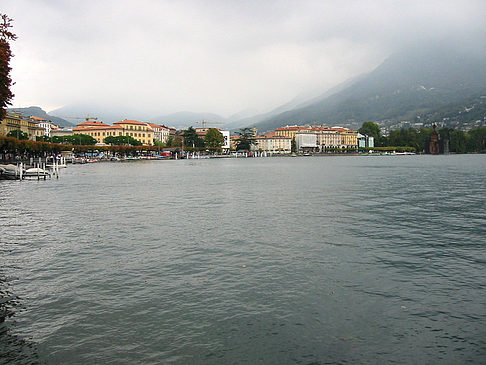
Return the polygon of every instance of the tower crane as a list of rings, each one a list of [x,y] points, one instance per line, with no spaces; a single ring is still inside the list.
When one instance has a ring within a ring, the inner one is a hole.
[[[91,121],[95,121],[99,119],[96,117],[88,117],[90,116],[82,117],[65,116],[58,116],[59,118],[72,119],[83,119],[87,122]]]
[[[206,128],[207,124],[211,124],[211,125],[215,124],[219,124],[221,125],[225,123],[223,122],[207,122],[204,120],[200,121],[197,121],[194,123],[201,124],[201,128],[204,129]]]

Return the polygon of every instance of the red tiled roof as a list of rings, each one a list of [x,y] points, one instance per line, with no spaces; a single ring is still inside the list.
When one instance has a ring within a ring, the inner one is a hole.
[[[139,122],[141,121],[131,120],[122,120],[124,121],[120,121],[113,123],[114,125],[117,124],[124,124],[141,125],[147,125],[147,123]]]
[[[119,126],[115,126],[105,125],[104,126],[86,127],[82,127],[78,126],[75,128],[73,128],[73,131],[82,131],[101,130],[123,130],[123,128]]]
[[[30,116],[31,119],[39,121],[47,121],[47,119],[42,118],[35,116]]]
[[[86,121],[88,122],[84,122],[77,125],[77,127],[92,127],[105,126],[109,126],[109,125],[102,122],[94,121]]]

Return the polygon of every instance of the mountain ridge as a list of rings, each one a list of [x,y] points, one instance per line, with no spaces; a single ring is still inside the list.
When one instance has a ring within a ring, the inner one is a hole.
[[[449,50],[449,54],[438,48],[432,48],[413,53],[406,51],[391,55],[380,65],[369,73],[359,78],[339,91],[308,105],[278,114],[261,122],[252,124],[261,131],[271,130],[289,124],[314,123],[358,125],[365,121],[413,119],[417,114],[433,110],[452,102],[457,101],[486,87],[486,57],[482,54],[471,55],[464,52]]]
[[[20,113],[25,116],[34,116],[48,120],[57,125],[61,127],[73,127],[74,124],[62,118],[54,116],[49,114],[40,107],[36,106],[29,106],[31,107],[15,108],[8,108],[7,111],[16,113]]]

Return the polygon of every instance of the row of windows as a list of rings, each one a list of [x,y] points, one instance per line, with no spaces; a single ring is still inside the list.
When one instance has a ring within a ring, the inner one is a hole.
[[[129,128],[131,130],[142,130],[146,130],[146,127],[144,127],[138,126],[138,129],[137,128],[137,126],[130,125]]]
[[[101,136],[116,136],[116,132],[86,132],[91,136],[96,136],[94,137]],[[145,138],[147,134],[143,133],[135,133],[131,132],[126,134],[133,137],[140,137]],[[118,132],[118,135],[121,136],[122,134],[122,132]],[[150,137],[150,135],[147,135],[147,137]]]

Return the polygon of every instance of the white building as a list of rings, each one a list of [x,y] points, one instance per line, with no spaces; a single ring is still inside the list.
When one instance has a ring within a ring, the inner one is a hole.
[[[374,146],[374,137],[360,134],[359,132],[357,137],[358,141],[358,147],[361,148],[373,148]]]
[[[292,138],[282,136],[278,136],[272,135],[274,136],[262,136],[254,137],[253,139],[255,143],[251,146],[251,151],[262,151],[271,153],[276,154],[287,154],[291,153]]]
[[[154,133],[154,139],[155,141],[159,141],[163,143],[165,143],[169,137],[170,133],[170,129],[164,126],[159,125],[152,123],[147,123],[152,129]]]
[[[296,134],[295,138],[297,150],[300,151],[313,151],[317,150],[318,146],[317,141],[317,134],[311,133],[304,133],[302,134]]]
[[[222,145],[222,149],[228,151],[230,148],[230,131],[223,130],[219,130],[223,136],[224,138],[224,144]]]

